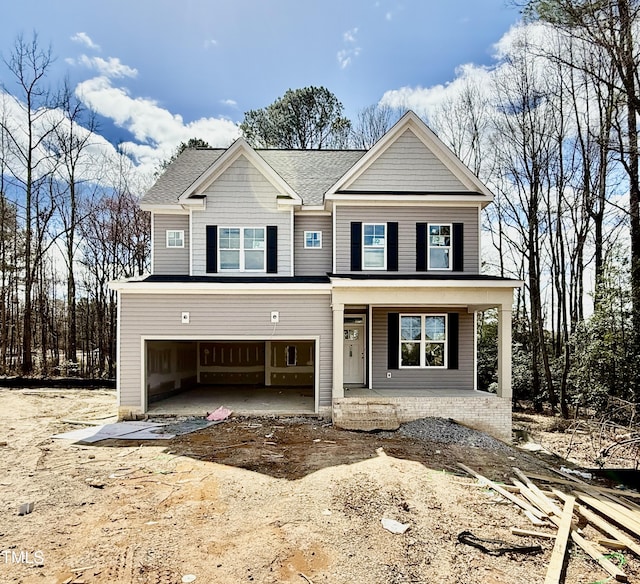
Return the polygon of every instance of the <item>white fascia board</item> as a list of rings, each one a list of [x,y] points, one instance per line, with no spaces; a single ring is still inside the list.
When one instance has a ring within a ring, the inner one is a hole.
[[[483,208],[492,202],[486,199],[483,195],[477,194],[462,195],[456,194],[448,195],[444,194],[432,195],[403,195],[373,194],[362,195],[336,194],[327,195],[326,198],[329,203],[336,201],[343,201],[355,206],[392,206],[396,207],[409,206],[437,206],[441,207],[444,203],[448,206],[475,206],[479,205]]]
[[[449,279],[435,280],[400,279],[394,280],[359,279],[341,278],[337,276],[330,277],[332,288],[513,288],[521,288],[525,282],[518,280],[447,280]]]
[[[331,216],[331,211],[326,209],[324,205],[304,205],[300,207],[295,211],[295,215],[299,215],[312,216],[310,215],[319,216]]]
[[[217,282],[213,283],[197,282],[175,282],[163,283],[151,282],[111,281],[108,286],[113,290],[117,290],[122,294],[195,294],[226,295],[256,295],[275,294],[308,295],[331,294],[331,284],[281,283],[229,283]]]
[[[181,215],[188,214],[189,210],[184,208],[181,204],[162,204],[144,203],[140,203],[140,210],[146,211],[154,213],[165,214],[172,214]]]

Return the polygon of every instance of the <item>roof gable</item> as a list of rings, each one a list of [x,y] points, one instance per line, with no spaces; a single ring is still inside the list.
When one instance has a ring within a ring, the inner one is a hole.
[[[405,194],[473,195],[476,200],[479,194],[484,203],[492,200],[491,192],[444,144],[414,112],[408,112],[327,192],[328,198],[341,194]]]
[[[278,198],[288,199],[292,204],[302,204],[302,199],[291,187],[243,138],[239,138],[218,158],[191,184],[178,196],[178,202],[185,203],[188,199],[201,197],[211,184],[233,165],[236,160],[243,156],[272,184],[279,194]]]

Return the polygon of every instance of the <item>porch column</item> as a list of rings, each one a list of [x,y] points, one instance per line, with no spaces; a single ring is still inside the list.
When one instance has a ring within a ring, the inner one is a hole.
[[[344,398],[343,371],[343,359],[344,343],[343,339],[344,333],[344,304],[338,303],[332,304],[333,324],[333,380],[332,399]]]
[[[507,399],[512,399],[512,318],[511,307],[500,306],[498,310],[498,387],[497,396]]]

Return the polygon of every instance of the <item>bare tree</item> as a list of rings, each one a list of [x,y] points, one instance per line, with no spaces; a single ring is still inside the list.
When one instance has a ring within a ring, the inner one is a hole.
[[[366,107],[359,111],[354,125],[351,132],[351,141],[354,147],[368,150],[385,134],[401,116],[403,112],[387,105],[375,104]]]
[[[53,105],[52,95],[46,86],[46,76],[53,61],[51,49],[42,49],[35,33],[29,42],[20,35],[16,40],[10,57],[4,61],[17,87],[15,92],[5,89],[14,99],[4,104],[13,107],[13,116],[0,116],[0,127],[10,153],[6,168],[11,177],[14,187],[21,191],[19,208],[23,209],[24,245],[24,303],[22,323],[22,346],[21,367],[24,374],[32,373],[33,368],[32,345],[33,289],[38,257],[42,257],[45,247],[43,239],[46,233],[46,225],[49,215],[47,177],[51,170],[49,166],[44,144],[55,129],[57,122],[50,116],[50,109]]]

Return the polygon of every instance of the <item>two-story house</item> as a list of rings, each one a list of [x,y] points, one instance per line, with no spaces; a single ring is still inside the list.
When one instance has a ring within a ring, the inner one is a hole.
[[[522,283],[480,274],[480,210],[493,200],[489,191],[413,112],[408,112],[371,150],[255,150],[242,138],[227,149],[185,149],[142,199],[142,207],[152,214],[152,275],[111,284],[118,292],[118,402],[121,416],[156,411],[200,414],[225,404],[239,413],[293,413],[330,415],[336,424],[348,428],[384,427],[425,416],[449,417],[510,440],[511,424],[511,312],[513,289]],[[491,307],[498,307],[499,386],[497,395],[476,390],[476,313]]]

